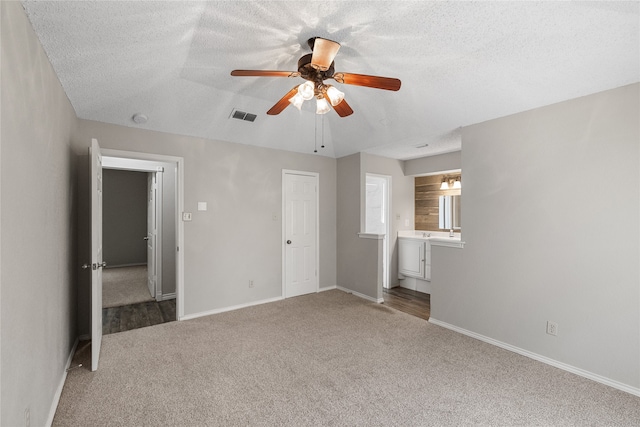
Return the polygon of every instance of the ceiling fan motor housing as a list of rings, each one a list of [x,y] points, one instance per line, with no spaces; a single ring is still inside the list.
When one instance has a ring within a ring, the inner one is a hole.
[[[307,80],[311,81],[315,83],[322,84],[323,80],[324,80],[333,76],[335,68],[334,67],[335,62],[332,62],[330,66],[326,71],[322,71],[316,68],[311,65],[312,54],[307,54],[298,59],[298,71],[301,77]]]

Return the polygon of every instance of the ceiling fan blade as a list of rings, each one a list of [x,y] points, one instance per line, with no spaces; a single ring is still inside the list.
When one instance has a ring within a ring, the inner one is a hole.
[[[327,71],[330,67],[340,47],[339,43],[326,39],[316,37],[313,41],[311,64],[311,66],[322,71]]]
[[[334,106],[333,107],[337,114],[341,117],[346,117],[354,113],[353,112],[353,111],[347,102],[343,99],[340,103]],[[328,95],[325,92],[324,97],[331,106],[331,101]]]
[[[289,100],[296,95],[299,85],[293,88],[272,107],[267,113],[269,115],[276,115],[282,112],[285,108],[289,106],[290,104]]]
[[[265,77],[297,77],[301,74],[298,72],[287,71],[267,70],[234,70],[231,72],[231,76],[242,76]]]
[[[399,79],[393,78],[347,73],[336,73],[331,77],[340,83],[369,87],[386,90],[399,91],[402,82]]]

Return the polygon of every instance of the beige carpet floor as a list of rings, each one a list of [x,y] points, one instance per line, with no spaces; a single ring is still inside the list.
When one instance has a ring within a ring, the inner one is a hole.
[[[640,422],[640,398],[620,391],[434,325],[416,317],[334,290],[181,322],[175,322],[104,336],[98,372],[87,371],[89,348],[85,345],[73,361],[85,366],[69,372],[53,425],[58,426],[497,426],[637,426]]]
[[[154,301],[148,289],[147,280],[147,266],[138,266],[109,268],[103,269],[103,308],[107,308],[133,304],[150,301]]]

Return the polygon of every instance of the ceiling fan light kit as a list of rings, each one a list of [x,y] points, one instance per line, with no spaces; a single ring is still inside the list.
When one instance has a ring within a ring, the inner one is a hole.
[[[333,108],[340,117],[346,117],[354,113],[344,98],[345,94],[333,86],[323,83],[327,79],[333,79],[339,83],[395,91],[400,89],[401,84],[400,79],[340,72],[334,73],[335,65],[334,60],[340,48],[340,43],[319,37],[314,37],[307,40],[312,52],[301,57],[298,61],[298,71],[252,70],[235,70],[231,71],[231,76],[254,77],[301,77],[308,81],[293,88],[268,111],[267,115],[276,115],[282,112],[290,103],[300,110],[304,101],[316,97],[316,114],[325,114]]]
[[[335,106],[339,104],[344,100],[345,94],[333,86],[329,85],[327,85],[326,93],[330,100],[332,106]]]
[[[329,104],[325,98],[319,98],[318,97],[317,102],[316,114],[324,114],[328,113],[331,109],[330,105]]]

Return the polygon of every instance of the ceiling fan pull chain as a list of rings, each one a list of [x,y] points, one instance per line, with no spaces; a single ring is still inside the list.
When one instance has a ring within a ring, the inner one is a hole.
[[[322,135],[321,144],[321,148],[325,148],[324,141],[324,115],[321,116],[322,123],[321,121],[322,127],[322,132],[321,137]]]
[[[317,118],[318,114],[314,115],[314,153],[317,153]]]

